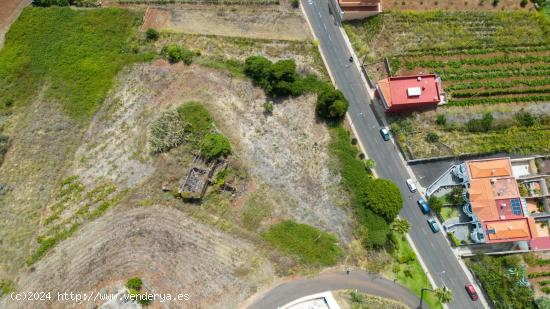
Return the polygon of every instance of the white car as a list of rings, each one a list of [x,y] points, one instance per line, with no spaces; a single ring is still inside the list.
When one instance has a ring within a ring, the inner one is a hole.
[[[415,184],[413,180],[409,178],[409,179],[406,180],[407,186],[409,187],[410,191],[414,193],[417,189]]]

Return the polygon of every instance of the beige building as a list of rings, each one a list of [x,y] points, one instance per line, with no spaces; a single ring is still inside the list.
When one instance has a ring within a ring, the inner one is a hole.
[[[341,12],[342,20],[361,19],[381,13],[382,11],[381,0],[337,0]]]

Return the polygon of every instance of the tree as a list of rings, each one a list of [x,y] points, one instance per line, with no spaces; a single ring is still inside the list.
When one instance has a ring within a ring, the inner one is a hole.
[[[392,222],[395,218],[403,206],[403,202],[400,190],[393,182],[385,179],[374,179],[368,182],[365,190],[366,198],[366,206],[376,213],[384,218],[388,222]]]
[[[231,147],[228,139],[222,134],[214,133],[210,133],[203,138],[200,143],[200,147],[201,155],[208,160],[212,160],[221,157],[229,155],[231,152]]]
[[[449,201],[454,205],[462,205],[464,202],[464,189],[461,187],[454,187],[449,195]]]
[[[437,298],[441,303],[446,304],[451,302],[453,298],[453,296],[452,291],[447,288],[445,286],[442,288],[438,288],[434,290],[434,293]]]
[[[253,80],[255,84],[263,88],[265,92],[273,96],[285,96],[289,95],[296,96],[303,94],[303,87],[299,76],[296,72],[296,66],[294,60],[281,60],[275,63],[274,63],[262,56],[252,56],[245,59],[244,73]]]
[[[411,226],[410,222],[405,219],[396,218],[392,223],[390,226],[391,230],[399,234],[406,234],[410,230]]]
[[[152,41],[156,41],[159,37],[159,32],[156,30],[152,28],[150,28],[145,31],[146,39]]]
[[[69,6],[69,1],[67,0],[33,0],[32,3],[35,6],[45,7],[54,6]]]
[[[161,55],[172,63],[175,63],[183,60],[183,62],[187,65],[191,64],[194,53],[191,51],[175,44],[171,44],[163,47],[161,51]]]
[[[249,56],[245,61],[244,69],[244,73],[254,81],[259,82],[262,80],[267,80],[271,74],[272,68],[272,62],[266,58],[261,56]]]
[[[431,209],[435,211],[439,211],[443,206],[443,203],[441,199],[434,195],[431,195],[428,200],[428,203]]]
[[[324,119],[332,121],[338,121],[342,120],[346,113],[348,108],[348,102],[340,90],[335,89],[332,85],[328,85],[322,89],[318,95],[317,99],[316,112],[318,116]]]

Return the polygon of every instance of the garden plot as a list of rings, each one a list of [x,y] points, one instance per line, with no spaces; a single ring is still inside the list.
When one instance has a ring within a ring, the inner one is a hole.
[[[492,152],[527,153],[550,153],[550,144],[547,137],[550,131],[549,108],[550,94],[550,20],[542,12],[438,12],[402,13],[393,12],[368,19],[364,22],[348,23],[345,27],[355,48],[359,54],[374,62],[384,57],[389,58],[393,75],[404,75],[426,73],[435,73],[442,77],[444,90],[449,98],[446,107],[439,107],[436,114],[432,111],[392,118],[394,131],[402,148],[409,159],[447,155],[455,155]],[[481,118],[489,112],[493,118],[484,129],[469,126],[468,121]],[[384,77],[374,64],[367,68],[372,79],[377,80]]]

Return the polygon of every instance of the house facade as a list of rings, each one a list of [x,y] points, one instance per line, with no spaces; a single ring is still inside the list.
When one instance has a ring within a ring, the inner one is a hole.
[[[361,19],[371,16],[376,15],[382,12],[381,0],[337,0],[338,7],[339,7],[342,20],[346,20]]]

